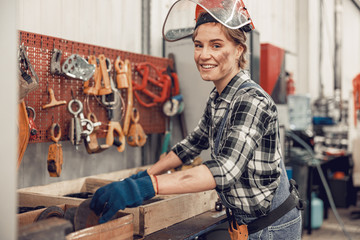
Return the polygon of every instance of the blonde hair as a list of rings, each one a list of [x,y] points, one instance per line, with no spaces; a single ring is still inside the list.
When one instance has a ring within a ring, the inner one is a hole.
[[[241,55],[238,60],[238,67],[241,69],[245,69],[245,68],[247,64],[247,58],[246,60],[247,52],[248,48],[246,42],[247,38],[246,34],[243,30],[239,29],[232,29],[228,28],[221,24],[217,22],[214,22],[214,24],[220,24],[222,30],[227,38],[235,43],[235,45],[240,46],[243,50],[242,54]],[[193,42],[198,32],[198,28],[196,28],[192,36],[192,37]]]

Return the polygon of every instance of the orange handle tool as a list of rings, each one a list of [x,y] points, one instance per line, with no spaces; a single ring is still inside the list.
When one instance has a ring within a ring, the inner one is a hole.
[[[50,98],[50,102],[47,104],[42,106],[42,109],[45,109],[57,106],[66,104],[66,101],[65,100],[59,101],[57,101],[54,95],[54,92],[52,88],[48,88],[48,90]]]
[[[119,55],[115,61],[114,65],[116,73],[117,88],[120,89],[125,89],[129,86],[127,78],[127,72],[130,71],[128,64],[126,64],[121,60]]]
[[[93,87],[89,87],[89,84],[90,80],[84,82],[84,92],[85,94],[94,95],[98,95],[99,91],[101,87],[101,74],[100,67],[97,63],[97,61],[96,56],[92,55],[90,55],[88,60],[89,64],[91,64],[95,65],[95,70],[93,78],[94,80],[94,85]]]
[[[138,110],[135,108],[133,108],[133,113],[132,111],[131,119],[133,123],[131,124],[129,132],[127,137],[127,141],[129,145],[134,147],[139,146],[141,147],[142,146],[146,143],[147,137],[141,125],[138,123],[140,118]]]
[[[118,152],[123,152],[125,149],[125,136],[122,130],[120,123],[115,121],[110,121],[108,124],[108,130],[106,138],[106,145],[112,146],[114,142],[114,132],[116,132],[119,136],[119,140],[121,144],[119,147],[117,147]]]
[[[89,154],[98,153],[99,153],[109,148],[110,146],[106,144],[102,144],[100,145],[98,144],[97,135],[96,131],[97,132],[99,128],[99,126],[95,126],[93,132],[89,135],[90,139],[90,142],[84,141],[85,143],[86,149]],[[93,113],[89,113],[87,117],[91,122],[98,122],[96,115]]]
[[[128,85],[127,94],[127,103],[125,116],[123,130],[124,134],[127,136],[128,134],[130,123],[133,106],[133,92],[132,79],[132,75],[131,71],[128,71],[127,74]],[[131,69],[130,61],[126,59],[125,61],[125,65],[127,65],[127,69]]]
[[[106,95],[112,93],[111,84],[110,85],[110,80],[106,63],[106,59],[105,55],[101,54],[97,57],[99,58],[100,66],[101,73],[103,82],[103,87],[101,88],[100,89],[98,93],[100,95]]]

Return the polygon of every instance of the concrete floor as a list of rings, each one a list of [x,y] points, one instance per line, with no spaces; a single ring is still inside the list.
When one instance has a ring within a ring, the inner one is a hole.
[[[343,240],[349,239],[344,233],[341,228],[337,221],[335,216],[331,210],[329,210],[329,215],[328,219],[325,219],[322,226],[318,229],[312,230],[312,234],[310,235],[307,234],[307,230],[304,230],[302,240],[340,240],[345,239]],[[352,240],[360,240],[360,217],[357,219],[351,219],[351,211],[360,211],[360,207],[352,206],[346,209],[344,208],[338,208],[337,210],[345,226],[345,229],[348,233]]]

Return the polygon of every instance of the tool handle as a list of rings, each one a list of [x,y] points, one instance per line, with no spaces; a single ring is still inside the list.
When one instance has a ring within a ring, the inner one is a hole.
[[[50,132],[50,136],[51,140],[55,142],[56,143],[58,143],[59,139],[60,141],[61,135],[61,128],[59,124],[58,123],[54,123],[51,125]],[[58,132],[56,136],[55,135],[55,129],[58,128]]]
[[[59,101],[57,101],[54,95],[54,92],[52,88],[48,88],[48,90],[50,98],[50,103],[47,104],[42,107],[42,109],[45,109],[61,105],[66,104],[66,101],[65,100]]]
[[[102,74],[102,78],[104,87],[99,90],[98,94],[101,95],[106,95],[112,93],[108,71],[106,63],[106,58],[104,54],[101,54],[97,57],[99,58],[101,74]]]
[[[108,124],[108,132],[106,138],[106,145],[108,145],[110,146],[114,144],[114,132],[116,132],[119,136],[119,140],[121,143],[121,145],[117,147],[117,149],[119,152],[123,152],[125,149],[125,136],[121,128],[121,126],[119,122],[111,121]]]

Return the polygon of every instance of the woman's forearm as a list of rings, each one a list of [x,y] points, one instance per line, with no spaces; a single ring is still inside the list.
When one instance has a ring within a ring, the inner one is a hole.
[[[164,156],[160,157],[160,159],[151,167],[147,170],[148,174],[151,175],[158,175],[166,172],[171,169],[175,168],[183,164],[180,158],[172,151],[169,152],[169,153]]]
[[[157,176],[158,186],[158,194],[164,195],[173,194],[179,194],[186,193],[199,192],[214,189],[216,185],[215,181],[209,169],[205,165],[201,165],[187,170],[175,172],[171,174],[165,174]]]

